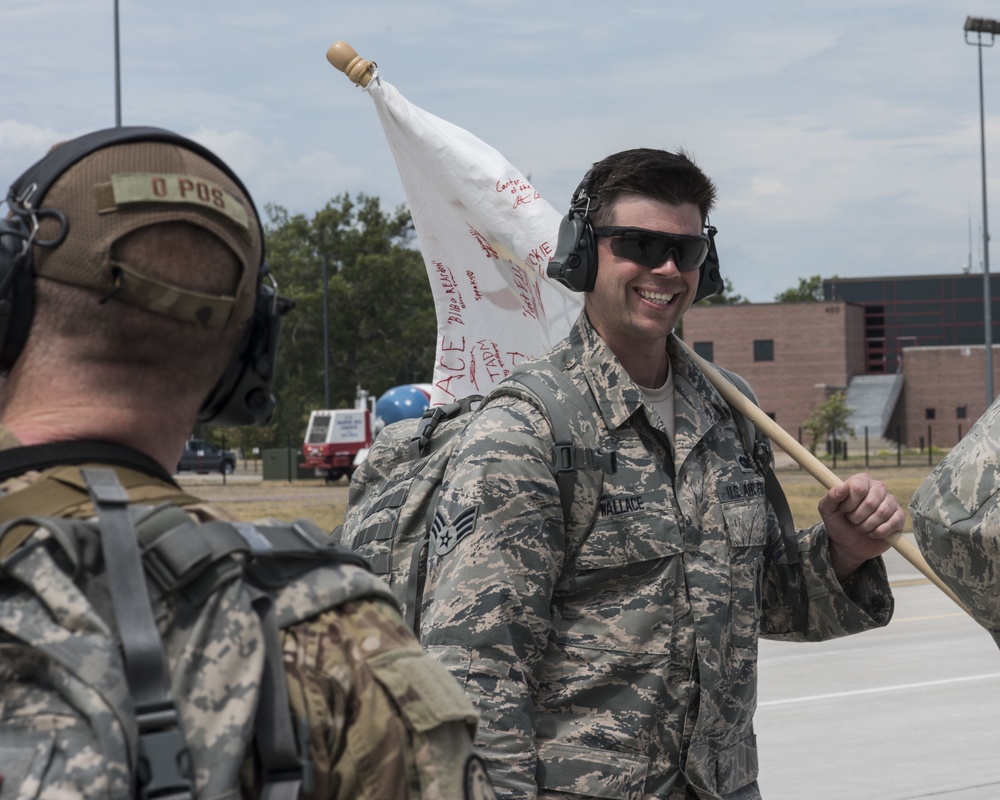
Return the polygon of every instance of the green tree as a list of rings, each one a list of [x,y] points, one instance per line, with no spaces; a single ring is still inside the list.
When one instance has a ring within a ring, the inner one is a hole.
[[[382,209],[378,198],[359,194],[353,199],[346,194],[335,197],[313,215],[291,214],[281,206],[267,205],[265,231],[268,261],[280,293],[295,300],[296,308],[283,319],[275,385],[278,407],[269,427],[229,432],[226,440],[243,447],[299,447],[311,411],[325,406],[323,327],[323,269],[325,261],[327,275],[330,405],[335,408],[353,407],[359,387],[376,397],[396,384],[431,381],[436,334],[436,317],[431,289],[421,255],[414,247],[415,237],[410,216],[403,206],[390,213]]]
[[[797,287],[788,289],[775,296],[777,302],[782,303],[805,302],[824,302],[823,279],[819,274],[806,278],[800,278]]]
[[[841,390],[831,393],[814,411],[808,420],[802,425],[810,440],[809,447],[810,452],[815,455],[819,442],[832,437],[840,441],[846,436],[854,435],[854,430],[846,421],[854,410],[846,405],[846,391]]]

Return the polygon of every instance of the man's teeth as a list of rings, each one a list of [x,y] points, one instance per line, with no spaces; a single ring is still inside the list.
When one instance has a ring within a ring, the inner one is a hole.
[[[637,290],[639,296],[646,300],[656,303],[666,305],[672,300],[674,294],[670,293],[661,293],[642,290]]]

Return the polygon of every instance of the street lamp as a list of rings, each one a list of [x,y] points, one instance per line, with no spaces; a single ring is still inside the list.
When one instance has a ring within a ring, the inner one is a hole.
[[[323,355],[324,373],[325,409],[331,409],[330,374],[329,329],[329,295],[328,272],[328,259],[324,249],[322,256],[323,309]]]
[[[316,227],[316,236],[315,243],[316,251],[320,257],[323,295],[322,312],[322,349],[324,384],[324,409],[331,409],[329,328],[329,263],[325,241],[326,220],[320,217],[320,211],[314,218],[314,223]]]
[[[964,28],[966,43],[978,47],[981,150],[983,237],[984,305],[984,341],[986,364],[986,393],[987,407],[991,406],[994,398],[993,376],[991,307],[992,299],[989,265],[988,241],[986,165],[985,160],[985,136],[982,64],[982,47],[993,47],[995,34],[1000,33],[1000,21],[969,16],[966,20]],[[970,40],[970,33],[976,33],[976,40]],[[984,41],[984,33],[989,35],[988,43]]]
[[[120,48],[119,25],[119,5],[118,0],[114,1],[114,25],[115,77],[115,127],[121,127],[121,92],[120,69]]]

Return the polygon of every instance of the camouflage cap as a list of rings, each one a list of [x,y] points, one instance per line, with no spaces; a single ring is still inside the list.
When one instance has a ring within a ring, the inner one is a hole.
[[[251,316],[263,253],[260,224],[250,197],[226,171],[199,154],[173,141],[133,141],[108,145],[81,158],[57,178],[43,198],[36,198],[35,208],[60,210],[69,224],[65,240],[55,248],[35,245],[34,268],[36,275],[94,291],[165,316],[218,328],[242,323]],[[211,232],[235,254],[241,266],[241,274],[229,294],[204,293],[198,285],[180,285],[160,276],[143,275],[141,266],[112,263],[112,246],[128,233],[153,225],[178,221],[190,223]],[[39,214],[39,240],[58,238],[60,222],[56,218]]]

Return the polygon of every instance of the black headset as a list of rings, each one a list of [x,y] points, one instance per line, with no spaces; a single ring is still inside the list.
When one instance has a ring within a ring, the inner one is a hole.
[[[28,169],[10,188],[6,199],[11,213],[7,219],[0,219],[0,375],[6,375],[21,354],[28,337],[34,312],[33,246],[56,248],[64,241],[70,224],[60,209],[40,207],[45,195],[60,176],[78,161],[103,148],[124,143],[158,141],[177,145],[206,159],[228,175],[242,191],[257,222],[262,254],[264,247],[264,232],[249,193],[241,181],[221,159],[199,144],[166,130],[153,127],[120,127],[90,133],[61,145]],[[282,318],[295,304],[278,294],[263,254],[258,269],[254,310],[241,346],[201,408],[197,421],[218,426],[263,425],[270,420],[276,403],[272,390],[276,353]],[[61,230],[54,239],[41,241],[37,236],[38,220],[51,216],[61,222]]]
[[[576,292],[588,292],[593,290],[597,276],[598,262],[596,242],[589,213],[598,207],[600,200],[597,195],[588,194],[588,185],[591,175],[589,171],[575,191],[569,211],[560,223],[555,254],[548,264],[546,275]],[[713,225],[707,225],[705,230],[709,240],[709,251],[704,263],[699,269],[699,280],[694,302],[724,291],[715,241],[717,230]]]

